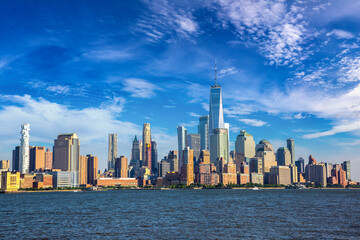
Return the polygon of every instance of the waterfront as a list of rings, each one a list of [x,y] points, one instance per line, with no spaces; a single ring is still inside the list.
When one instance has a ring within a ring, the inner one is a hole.
[[[360,235],[360,191],[347,189],[331,190],[263,190],[259,191],[245,190],[182,190],[160,191],[134,191],[130,190],[98,192],[54,192],[11,194],[0,194],[0,201],[1,216],[0,221],[3,230],[0,234],[0,239],[12,239],[16,238],[25,239],[39,238],[62,239],[104,239],[140,239],[202,239],[206,238],[237,239],[241,238],[262,239],[296,238],[301,239],[307,238],[328,239],[358,239]]]

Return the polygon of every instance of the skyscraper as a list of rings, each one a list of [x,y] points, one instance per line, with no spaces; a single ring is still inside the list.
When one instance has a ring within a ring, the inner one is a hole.
[[[223,157],[227,164],[229,156],[229,133],[228,129],[229,125],[224,123],[223,109],[222,98],[221,86],[217,85],[216,64],[215,62],[215,85],[211,86],[210,93],[209,116],[209,128],[208,132],[210,141],[209,142],[210,158],[212,163],[215,163],[217,155],[222,155],[226,154],[228,155]],[[220,142],[219,135],[226,135],[226,144],[223,138]],[[218,143],[223,145],[221,146],[215,145]],[[227,150],[224,150],[225,146],[226,145]],[[212,137],[213,134],[218,135]]]
[[[263,167],[263,173],[269,173],[272,166],[277,166],[276,157],[272,144],[268,141],[266,140],[261,140],[258,145],[257,143],[256,150],[256,157],[260,157],[262,159]]]
[[[288,140],[287,138],[287,147],[290,152],[291,156],[291,164],[295,165],[295,145],[294,140],[289,138]]]
[[[29,138],[30,124],[25,124],[21,125],[21,137],[20,142],[21,140],[21,146],[20,161],[19,168],[21,173],[27,173],[29,172],[30,162],[30,155],[29,142]]]
[[[79,185],[86,185],[88,182],[88,158],[86,156],[82,156],[81,154],[79,162]]]
[[[298,169],[296,170],[300,173],[301,172],[302,174],[305,170],[305,162],[303,158],[301,156],[296,162],[295,160],[295,165],[296,165]]]
[[[210,136],[210,159],[211,163],[216,163],[216,159],[223,158],[224,162],[224,164],[229,162],[228,161],[229,156],[228,135],[228,129],[224,128],[218,128],[211,130],[213,131],[211,135]]]
[[[145,123],[143,124],[143,128],[142,147],[142,159],[143,163],[149,161],[145,157],[147,153],[146,152],[146,148],[147,144],[150,144],[151,146],[151,132],[150,125],[149,123]],[[150,155],[151,157],[151,154]]]
[[[131,159],[131,161],[135,160],[139,160],[141,159],[140,154],[140,141],[138,140],[136,134],[132,144]]]
[[[277,165],[280,166],[289,166],[291,163],[291,154],[288,148],[282,147],[280,147],[277,151],[277,158],[276,156],[277,161]]]
[[[21,150],[21,146],[16,146],[12,153],[12,170],[15,171],[20,171],[20,162]]]
[[[53,169],[61,169],[62,171],[73,172],[72,176],[72,186],[79,186],[79,176],[80,146],[80,142],[76,133],[70,134],[62,134],[58,135],[57,139],[54,140],[53,155]]]
[[[158,157],[157,146],[155,141],[152,141],[151,144],[151,168],[152,174],[157,174],[158,168]]]
[[[87,176],[88,180],[87,181],[88,183],[94,185],[97,178],[98,164],[98,157],[90,155],[87,155],[87,168],[88,166]]]
[[[128,159],[124,156],[119,156],[121,157],[116,159],[115,168],[115,173],[116,177],[121,178],[128,178]]]
[[[53,157],[53,152],[51,152],[48,148],[45,153],[45,169],[52,169]]]
[[[152,153],[151,155],[152,150],[151,143],[146,143],[145,146],[145,153],[144,158],[145,160],[143,162],[143,166],[148,168],[150,171],[151,174],[152,172],[152,164],[151,157]]]
[[[351,174],[350,161],[345,161],[341,164],[343,169],[346,173],[346,180],[351,180]]]
[[[203,116],[199,117],[198,133],[200,134],[200,150],[210,149],[209,148],[208,144],[209,136],[208,138],[209,132],[209,115],[205,115],[207,116]]]
[[[108,170],[112,170],[114,169],[115,161],[116,157],[117,159],[118,149],[118,139],[117,134],[113,133],[114,134],[109,134],[108,149]]]
[[[187,142],[187,132],[186,128],[182,127],[183,126],[178,126],[177,128],[178,142],[179,164],[179,168],[180,172],[182,170],[183,162],[182,152],[186,147],[188,145]]]
[[[30,147],[30,171],[33,171],[41,169],[45,169],[45,147],[34,146],[36,147]]]
[[[200,154],[201,143],[200,142],[200,134],[188,134],[187,137],[187,141],[189,148],[194,150],[193,151],[194,159],[197,160],[199,158]]]
[[[183,151],[183,155],[182,153],[183,159],[183,164],[181,172],[181,175],[182,183],[186,185],[190,185],[190,184],[194,183],[194,171],[193,150],[191,149],[187,146]]]
[[[255,142],[252,135],[245,131],[246,130],[241,130],[239,135],[237,137],[235,143],[235,163],[238,164],[241,162],[245,161],[245,158],[253,158],[255,155]]]

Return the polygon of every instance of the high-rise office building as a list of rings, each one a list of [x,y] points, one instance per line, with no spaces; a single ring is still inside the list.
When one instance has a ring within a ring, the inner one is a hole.
[[[266,140],[261,140],[258,145],[257,143],[256,150],[256,157],[260,157],[261,158],[263,163],[262,165],[263,169],[263,173],[269,173],[272,166],[277,166],[276,157],[272,144],[268,141]]]
[[[41,169],[45,169],[45,147],[42,147],[37,146],[33,147],[30,147],[30,171],[33,171]]]
[[[197,160],[199,158],[200,154],[201,143],[200,142],[200,134],[188,134],[187,137],[187,142],[190,149],[193,149],[194,155],[194,160]]]
[[[255,142],[252,135],[245,131],[246,130],[241,130],[239,135],[237,137],[235,143],[235,158],[234,160],[236,164],[240,164],[241,162],[245,161],[245,158],[251,158],[255,157]]]
[[[162,161],[158,164],[158,169],[159,169],[158,173],[159,177],[160,177],[164,178],[168,172],[171,172],[171,164],[169,160],[169,159],[165,158],[167,159],[160,160]]]
[[[30,124],[24,124],[22,125],[21,126],[21,137],[20,142],[21,140],[21,146],[20,161],[19,168],[21,173],[27,173],[29,172],[30,164],[30,157],[29,138]]]
[[[298,169],[296,170],[300,173],[306,172],[305,171],[305,162],[303,158],[301,156],[296,162],[295,160],[295,165],[296,165]]]
[[[207,116],[203,116],[199,117],[198,134],[200,134],[200,150],[210,149],[209,148],[208,144],[209,138],[209,119],[209,115],[205,115]]]
[[[21,146],[16,146],[14,150],[12,152],[12,170],[15,171],[20,171],[20,160],[21,150]]]
[[[148,123],[144,123],[143,125],[143,129],[142,146],[142,159],[143,163],[149,161],[149,159],[146,159],[145,156],[147,155],[146,150],[147,143],[151,145],[151,133],[150,124]],[[150,156],[151,158],[151,153]]]
[[[97,156],[87,155],[87,165],[88,169],[87,173],[88,183],[94,185],[97,178],[98,166],[98,158]]]
[[[124,156],[120,156],[120,157],[116,159],[115,168],[115,173],[116,177],[121,178],[128,178],[128,159]]]
[[[141,158],[140,141],[138,140],[136,134],[132,144],[131,159],[131,161],[136,160],[140,160]]]
[[[351,174],[350,161],[345,161],[341,164],[343,169],[346,173],[346,180],[351,180]]]
[[[297,166],[296,166],[292,164],[289,165],[291,176],[291,182],[293,183],[297,183],[298,181],[298,175]]]
[[[210,152],[207,150],[202,150],[200,154],[200,155],[199,159],[201,163],[206,164],[210,164]]]
[[[118,149],[118,138],[117,134],[113,133],[114,134],[109,134],[108,147],[108,170],[112,170],[114,169],[115,161],[116,157],[117,159]]]
[[[145,152],[144,158],[145,160],[143,162],[143,166],[148,168],[150,171],[151,174],[152,172],[152,159],[151,161],[152,154],[152,150],[151,143],[147,143],[146,142],[145,147],[144,154]]]
[[[272,166],[270,169],[269,180],[269,184],[275,184],[279,185],[284,184],[282,185],[287,185],[291,184],[291,175],[290,168],[286,166]]]
[[[290,150],[284,147],[279,147],[276,154],[277,165],[280,166],[289,166],[291,163],[291,155]]]
[[[80,155],[80,141],[76,133],[70,134],[62,134],[58,135],[57,139],[54,140],[53,155],[53,169],[61,169],[62,171],[73,172],[72,179],[72,186],[79,186],[79,169],[80,163],[79,165]]]
[[[183,159],[182,154],[184,149],[188,146],[187,141],[187,129],[181,126],[178,126],[177,129],[178,142],[179,164],[179,170],[181,171],[183,164]]]
[[[51,152],[48,148],[45,153],[45,169],[49,170],[52,169],[53,156],[53,152]]]
[[[79,185],[86,185],[88,182],[88,158],[86,156],[82,156],[81,154],[79,161]]]
[[[228,161],[229,156],[228,135],[228,129],[224,128],[217,128],[212,130],[212,134],[210,136],[210,159],[211,163],[216,163],[216,159],[223,158],[224,162],[224,164],[229,162]]]
[[[332,163],[331,163],[325,162],[327,163],[323,163],[325,164],[326,172],[326,177],[328,178],[332,176],[331,173],[331,171],[333,167]]]
[[[290,152],[291,158],[291,164],[295,165],[295,145],[294,140],[289,138],[288,140],[287,138],[287,147]]]
[[[172,150],[174,151],[169,151],[168,156],[169,157],[167,157],[170,163],[170,171],[173,172],[179,172],[179,163],[178,154],[176,150]]]
[[[158,154],[156,141],[152,141],[151,144],[151,168],[152,174],[157,174],[158,168]]]
[[[194,183],[194,171],[193,150],[188,147],[190,146],[187,146],[183,151],[183,155],[182,153],[183,159],[183,164],[181,172],[182,179],[182,183],[186,185],[190,185],[190,184]]]

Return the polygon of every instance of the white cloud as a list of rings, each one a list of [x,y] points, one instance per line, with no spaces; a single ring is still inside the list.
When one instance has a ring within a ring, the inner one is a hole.
[[[123,81],[123,86],[125,86],[121,89],[123,90],[130,93],[132,97],[141,98],[150,98],[155,96],[157,90],[161,90],[161,88],[154,84],[150,83],[150,82],[143,79],[135,78],[128,78]]]
[[[68,94],[70,90],[71,89],[67,86],[55,85],[51,85],[53,86],[49,86],[45,89],[51,92],[59,94]]]
[[[341,70],[340,68],[340,73],[342,76],[339,80],[342,82],[359,82],[360,80],[360,57],[351,58],[346,56],[347,57],[342,58],[340,62],[340,63],[342,66]]]
[[[192,14],[193,9],[182,9],[175,6],[177,2],[171,2],[165,0],[159,1],[148,1],[146,2],[150,10],[140,18],[136,26],[135,32],[138,32],[146,35],[146,38],[149,43],[157,43],[163,41],[169,41],[175,38],[175,37],[179,37],[187,39],[191,39],[192,36],[196,36],[199,32],[199,25],[195,20]]]
[[[128,52],[124,51],[109,49],[105,49],[103,50],[96,50],[84,53],[84,56],[88,58],[103,61],[114,61],[126,59],[130,57],[131,56]]]
[[[266,125],[267,125],[267,123],[263,121],[255,119],[236,119],[239,121],[251,126],[260,127]]]
[[[199,124],[198,121],[191,121],[187,123],[179,123],[179,126],[188,127],[194,127],[198,125]]]
[[[189,115],[193,117],[197,117],[197,118],[201,116],[202,115],[197,114],[193,112],[188,112]]]
[[[326,36],[330,36],[334,35],[336,38],[341,39],[350,39],[355,38],[354,34],[353,34],[350,32],[343,30],[339,29],[335,29],[330,32],[326,34],[328,35]]]
[[[224,69],[221,69],[219,72],[219,78],[223,78],[223,77],[237,73],[238,73],[238,70],[234,67],[228,67]]]
[[[230,22],[236,29],[239,39],[247,43],[256,44],[262,54],[268,58],[271,64],[280,65],[293,65],[300,64],[302,60],[307,58],[311,52],[306,45],[307,41],[314,36],[317,32],[312,32],[308,29],[308,25],[304,18],[304,13],[307,9],[300,3],[294,2],[263,0],[254,1],[250,0],[218,0],[221,9],[218,13],[220,19]]]

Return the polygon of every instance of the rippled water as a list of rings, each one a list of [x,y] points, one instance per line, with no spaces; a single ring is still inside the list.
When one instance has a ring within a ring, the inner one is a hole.
[[[36,238],[65,239],[169,239],[237,239],[241,238],[262,239],[360,239],[360,190],[343,190],[262,190],[258,191],[246,190],[180,190],[162,191],[140,190],[128,190],[101,192],[26,193],[20,194],[0,194],[0,239],[31,239]]]

